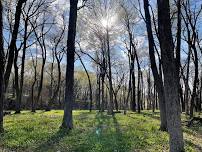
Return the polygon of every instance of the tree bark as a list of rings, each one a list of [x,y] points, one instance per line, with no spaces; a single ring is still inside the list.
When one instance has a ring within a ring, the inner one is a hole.
[[[2,133],[4,131],[3,126],[3,111],[4,95],[4,76],[5,60],[4,48],[3,37],[3,11],[2,0],[0,0],[0,133]]]
[[[178,86],[178,97],[179,99],[177,100],[181,101],[182,106],[183,104],[183,98],[181,94],[182,92],[182,90],[180,82],[180,75],[181,59],[181,0],[178,0],[177,3],[177,37],[176,35],[177,39],[176,54],[176,59],[175,57],[176,63],[176,71]],[[183,112],[183,107],[182,110]]]
[[[16,43],[18,32],[20,22],[20,18],[22,10],[22,5],[27,1],[25,0],[19,0],[16,7],[15,17],[15,21],[14,28],[12,32],[12,37],[11,42],[9,48],[8,56],[8,60],[5,73],[4,75],[5,87],[5,91],[6,91],[8,84],[9,80],[12,67],[14,58],[14,54],[16,45]]]
[[[19,51],[16,47],[15,49],[15,53],[14,62],[14,66],[15,80],[15,89],[16,93],[15,104],[15,112],[16,114],[20,113],[21,109],[20,93],[19,85],[19,81],[18,68],[17,64],[18,54]]]
[[[171,28],[170,11],[169,0],[157,0],[158,10],[158,25],[160,44],[162,60],[163,69],[164,77],[164,88],[166,105],[167,123],[168,130],[169,134],[170,152],[177,152],[184,151],[183,135],[182,130],[181,121],[180,110],[180,106],[178,90],[178,86],[176,70],[176,66],[174,58],[174,45],[173,41]]]
[[[197,51],[194,43],[192,46],[193,50],[194,58],[195,71],[194,82],[193,86],[193,90],[191,98],[190,113],[190,118],[191,118],[193,117],[194,107],[197,95],[198,81],[199,81],[198,78],[198,58]]]
[[[146,22],[147,31],[149,44],[149,52],[151,67],[154,78],[155,83],[159,98],[159,102],[160,116],[161,121],[160,130],[165,131],[167,130],[167,124],[166,111],[165,98],[163,86],[163,81],[161,75],[161,70],[159,71],[160,73],[158,73],[158,71],[155,58],[154,46],[155,44],[152,31],[151,18],[149,11],[149,4],[148,0],[144,0],[144,6]],[[161,64],[160,66],[159,64],[159,69],[161,69]],[[159,62],[161,62],[160,60]]]
[[[19,103],[20,101],[19,105],[20,103],[19,108],[20,111],[21,109],[21,103],[23,92],[24,81],[24,77],[25,61],[26,54],[27,44],[27,35],[28,23],[28,19],[26,19],[25,22],[24,29],[25,27],[23,42],[23,47],[22,52],[23,50],[22,57],[21,61],[22,61],[21,67],[20,78],[19,93]]]
[[[110,53],[111,55],[110,51],[109,40],[109,35],[108,26],[107,29],[107,34],[106,32],[107,36],[107,53],[108,61],[109,75],[108,77],[109,81],[109,97],[110,97],[108,105],[108,113],[109,115],[113,115],[113,92],[112,79],[111,64],[111,57]]]
[[[72,113],[74,101],[74,67],[75,49],[75,40],[76,32],[77,14],[77,8],[78,0],[70,0],[70,5],[69,24],[68,32],[67,49],[67,56],[66,75],[66,84],[65,93],[64,110],[64,114],[63,118],[62,127],[67,129],[68,130],[73,128],[73,122]]]
[[[90,96],[90,100],[89,109],[91,113],[92,109],[93,103],[92,90],[92,86],[90,78],[90,76],[87,69],[86,69],[85,65],[82,60],[79,54],[77,53],[76,53],[79,58],[80,61],[84,69],[87,76],[89,85]]]

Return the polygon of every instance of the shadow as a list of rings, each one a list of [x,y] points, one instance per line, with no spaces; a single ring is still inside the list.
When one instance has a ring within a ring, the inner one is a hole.
[[[202,151],[202,147],[201,146],[194,143],[190,141],[185,139],[185,143],[190,146],[195,148],[195,150],[200,151]]]
[[[102,135],[102,133],[104,129],[108,129],[110,126],[110,122],[111,116],[109,115],[104,115],[104,113],[102,112],[98,112],[95,117],[95,120],[97,124],[96,126],[96,130],[95,131],[98,136]]]
[[[113,120],[114,126],[116,130],[116,134],[122,136],[121,129],[120,131],[120,126],[114,114],[113,116]]]
[[[69,131],[68,131],[64,129],[60,128],[57,132],[46,141],[40,144],[34,151],[41,151],[39,152],[44,151],[48,151],[53,149],[63,138],[69,134]]]
[[[142,114],[144,116],[145,116],[158,120],[160,120],[160,113],[158,112],[150,112],[152,113],[144,112],[144,111],[139,114]]]
[[[83,142],[78,145],[79,146],[74,147],[73,151],[78,152],[96,151],[97,152],[128,152],[130,149],[130,143],[128,143],[128,139],[121,133],[121,129],[119,124],[115,116],[107,115],[107,113],[105,112],[97,112],[94,118],[95,127],[87,133],[83,139],[82,140]]]
[[[32,112],[31,110],[29,111],[22,112],[18,113],[15,113],[15,111],[11,111],[11,115],[10,113],[11,117],[13,115],[22,115],[33,114],[31,115],[37,114],[41,114],[47,112],[44,110],[38,110],[40,111],[36,110],[36,112]],[[23,110],[22,109],[22,111],[23,111]]]

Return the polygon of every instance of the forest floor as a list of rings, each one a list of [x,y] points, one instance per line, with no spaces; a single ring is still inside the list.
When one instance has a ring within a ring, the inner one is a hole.
[[[110,116],[105,113],[101,114],[95,111],[91,112],[85,111],[74,111],[74,129],[67,133],[63,130],[59,129],[62,119],[63,112],[59,110],[53,110],[49,112],[39,111],[35,113],[24,111],[20,114],[14,114],[6,116],[4,124],[5,129],[5,133],[0,135],[0,151],[6,152],[8,151],[31,152],[29,151],[52,152],[143,152],[141,151],[150,152],[148,151],[157,152],[168,151],[168,133],[159,131],[159,112],[153,113],[150,111],[144,111],[140,114],[129,112],[125,116],[121,113],[115,114],[115,117]],[[185,116],[183,116],[183,127],[186,149],[186,151],[202,151],[202,126],[197,125],[190,128],[185,127]]]

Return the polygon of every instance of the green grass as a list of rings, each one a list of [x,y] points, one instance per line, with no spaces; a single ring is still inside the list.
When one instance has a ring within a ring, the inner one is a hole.
[[[37,111],[37,113],[32,113],[24,110],[23,113],[7,116],[6,115],[4,125],[5,129],[5,133],[0,135],[0,151],[27,151],[54,152],[58,151],[63,152],[133,152],[146,151],[157,152],[168,151],[168,136],[166,132],[159,131],[159,114],[157,113],[152,114],[151,112],[145,111],[140,114],[129,112],[125,115],[120,113],[115,115],[115,117],[110,116],[105,113],[101,114],[94,111],[91,114],[87,111],[74,111],[74,129],[68,133],[59,129],[62,119],[63,111],[53,111],[47,112],[41,111]],[[202,151],[202,129],[200,126],[191,128],[183,127],[186,147],[186,151]]]

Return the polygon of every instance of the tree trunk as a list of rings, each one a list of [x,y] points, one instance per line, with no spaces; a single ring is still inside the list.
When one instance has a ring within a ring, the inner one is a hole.
[[[159,35],[161,52],[163,69],[164,77],[164,87],[166,106],[167,121],[168,133],[169,131],[170,152],[177,152],[184,151],[183,135],[182,130],[181,121],[180,110],[180,106],[178,90],[178,86],[176,70],[176,66],[174,58],[174,47],[171,28],[170,11],[169,0],[159,0],[157,1],[158,9],[158,23]]]
[[[112,80],[111,65],[111,57],[110,53],[109,38],[109,32],[107,27],[107,53],[108,61],[109,75],[108,77],[109,81],[109,98],[110,96],[108,107],[108,113],[109,115],[113,115],[113,91]]]
[[[16,93],[15,104],[15,112],[16,114],[20,113],[21,109],[20,93],[19,86],[19,82],[18,69],[17,62],[19,49],[18,51],[16,47],[15,49],[15,53],[14,62],[14,66],[15,80],[15,89]]]
[[[185,111],[186,115],[189,115],[189,74],[190,62],[191,48],[189,44],[188,45],[189,50],[188,48],[189,53],[188,51],[187,64],[186,74],[185,83],[185,98],[184,96],[185,102],[184,100],[185,104]]]
[[[22,95],[23,95],[22,91],[23,92],[24,79],[24,75],[25,61],[26,52],[27,44],[27,33],[28,23],[28,19],[25,20],[25,25],[24,29],[25,27],[23,42],[23,48],[22,52],[23,50],[22,57],[21,62],[22,60],[21,69],[20,83],[19,90],[19,100],[21,105]]]
[[[0,1],[0,133],[2,133],[4,129],[3,128],[3,111],[4,95],[4,76],[5,60],[4,48],[3,37],[3,10],[2,1]]]
[[[74,101],[74,65],[75,47],[75,40],[76,32],[77,14],[77,8],[78,0],[70,0],[70,5],[69,24],[68,32],[67,49],[67,56],[66,75],[66,84],[65,93],[64,110],[64,114],[63,118],[62,127],[67,129],[68,130],[73,128],[73,122],[72,113]]]
[[[180,75],[181,59],[181,0],[177,0],[177,11],[178,9],[177,16],[177,37],[176,35],[177,39],[176,54],[176,73],[178,85],[178,97],[179,99],[177,100],[181,101],[182,107],[182,112],[183,110],[183,101],[182,90],[180,82]]]
[[[5,87],[5,91],[6,91],[8,84],[11,71],[13,63],[14,58],[14,54],[16,45],[16,43],[18,32],[20,22],[20,18],[22,10],[22,5],[27,1],[25,0],[19,0],[16,7],[15,17],[15,21],[14,28],[12,32],[12,37],[11,42],[9,47],[8,58],[6,70],[4,75]]]
[[[100,87],[101,89],[100,84],[101,86],[100,81],[100,74],[97,73],[96,77],[97,75],[96,79],[97,77],[97,83],[96,88],[97,86],[96,91],[96,109],[100,111],[101,109],[100,105],[101,107],[100,102]],[[98,66],[97,69],[98,71]]]
[[[102,90],[101,88],[102,92],[102,94],[101,101],[102,99],[101,107],[101,111],[104,112],[105,105],[105,101],[104,92],[105,92],[104,88],[105,74],[102,74],[101,79],[101,84]]]
[[[190,113],[190,118],[194,117],[193,116],[193,112],[196,99],[197,94],[198,82],[199,81],[198,78],[198,59],[197,50],[195,46],[195,44],[192,45],[193,50],[194,58],[195,71],[194,82],[193,86],[193,90],[191,98]]]
[[[92,110],[93,102],[92,91],[92,87],[91,83],[90,76],[85,66],[85,65],[82,60],[79,54],[77,53],[76,53],[79,58],[80,61],[84,69],[87,76],[89,85],[90,97],[90,102],[89,107],[90,113]]]
[[[149,44],[149,52],[151,67],[154,78],[155,83],[159,98],[159,102],[160,116],[161,123],[160,128],[162,131],[166,131],[167,129],[167,124],[166,111],[165,98],[163,86],[163,81],[161,75],[161,70],[160,70],[158,74],[158,71],[155,58],[154,46],[155,44],[152,31],[151,18],[149,11],[149,4],[148,0],[144,0],[144,6],[146,22],[147,31]],[[161,64],[160,66],[159,64],[159,69],[161,69]],[[161,62],[160,60],[159,63]]]
[[[31,87],[31,108],[32,110],[30,111],[34,112],[37,110],[35,110],[34,95],[34,90],[35,84],[37,80],[37,53],[36,55],[36,63],[34,63],[34,59],[32,56],[32,61],[34,69],[34,80]]]
[[[41,70],[40,80],[39,84],[38,91],[36,99],[36,103],[38,103],[40,99],[43,86],[44,72],[45,65],[46,61],[46,57],[44,58],[43,58]],[[42,107],[42,104],[41,105]]]
[[[132,84],[132,92],[131,96],[132,94],[131,103],[131,109],[134,113],[136,110],[136,89],[135,82],[136,84],[135,79],[135,74],[134,63],[134,59],[133,58],[135,57],[130,57],[132,58],[131,61],[131,70]]]

